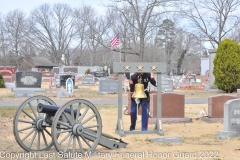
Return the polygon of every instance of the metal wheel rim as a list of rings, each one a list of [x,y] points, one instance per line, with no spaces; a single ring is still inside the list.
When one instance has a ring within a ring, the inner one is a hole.
[[[86,100],[82,99],[76,99],[68,102],[59,109],[58,110],[54,117],[52,127],[52,137],[55,148],[61,153],[68,153],[67,155],[72,157],[65,157],[68,158],[72,158],[79,154],[83,155],[87,153],[88,154],[95,150],[100,140],[102,132],[102,123],[100,115],[96,107],[90,102]],[[88,128],[95,132],[90,136],[94,136],[94,140],[90,142],[86,137],[87,132]],[[74,132],[74,128],[81,128],[82,132],[78,130],[80,132],[76,133]],[[78,115],[79,111],[81,115],[75,117],[73,112],[74,108]],[[71,114],[63,111],[69,108],[71,112]],[[64,126],[61,119],[65,118]],[[62,129],[61,126],[66,127],[65,129]]]
[[[46,115],[47,114],[41,113],[40,115],[37,111],[36,107],[39,102],[52,105],[56,105],[54,101],[47,97],[43,96],[33,96],[23,102],[19,107],[15,114],[13,122],[13,128],[14,136],[17,142],[24,150],[29,151],[41,151],[50,149],[53,145],[52,139],[50,139],[51,137],[51,127],[46,127],[41,130],[37,127],[37,123],[41,127],[41,123]],[[20,128],[20,124],[27,126],[23,128]]]

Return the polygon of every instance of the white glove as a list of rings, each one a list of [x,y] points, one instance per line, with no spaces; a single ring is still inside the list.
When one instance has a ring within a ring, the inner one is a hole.
[[[141,102],[140,101],[139,98],[136,98],[135,101],[137,105]]]

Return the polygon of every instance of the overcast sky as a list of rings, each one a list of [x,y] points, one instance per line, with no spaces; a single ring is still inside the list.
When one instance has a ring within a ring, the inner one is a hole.
[[[5,14],[16,9],[19,9],[25,12],[26,13],[30,13],[34,8],[38,7],[43,4],[46,3],[50,4],[63,3],[69,4],[72,7],[82,6],[83,4],[88,5],[90,5],[95,8],[97,12],[102,13],[100,12],[104,10],[103,3],[104,1],[105,5],[108,0],[0,0],[0,13]]]

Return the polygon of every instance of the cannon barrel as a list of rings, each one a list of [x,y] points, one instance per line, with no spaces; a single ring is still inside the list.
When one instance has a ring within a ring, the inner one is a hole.
[[[40,113],[42,113],[55,114],[60,107],[53,105],[51,105],[39,103],[37,107],[37,111]]]
[[[37,107],[37,111],[40,113],[45,113],[51,115],[55,115],[55,114],[60,107],[53,105],[51,105],[39,103]],[[71,111],[68,107],[67,109],[66,107],[65,112],[71,114]],[[73,109],[74,116],[76,116],[77,112],[76,108],[74,111]],[[80,112],[79,115],[81,115]]]

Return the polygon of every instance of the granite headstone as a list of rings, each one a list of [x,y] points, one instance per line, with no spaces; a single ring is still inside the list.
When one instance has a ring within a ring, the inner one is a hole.
[[[42,77],[42,73],[40,72],[16,72],[16,88],[41,88]]]
[[[224,105],[224,130],[222,131],[218,131],[218,139],[226,139],[235,137],[239,137],[240,135],[240,109],[239,107],[240,103],[240,99],[234,99],[232,100],[228,100]]]
[[[92,75],[84,75],[82,78],[82,84],[87,85],[95,85],[95,77]]]
[[[70,78],[73,80],[73,86],[75,86],[75,75],[71,74],[56,74],[54,80],[55,78],[54,83],[56,87],[65,87],[67,79]]]
[[[64,90],[59,90],[61,91],[57,91],[57,97],[60,98],[68,98],[69,96],[69,95],[68,91]]]
[[[99,83],[99,92],[104,93],[117,93],[118,91],[118,81],[111,79],[106,79],[104,80],[100,80]]]

